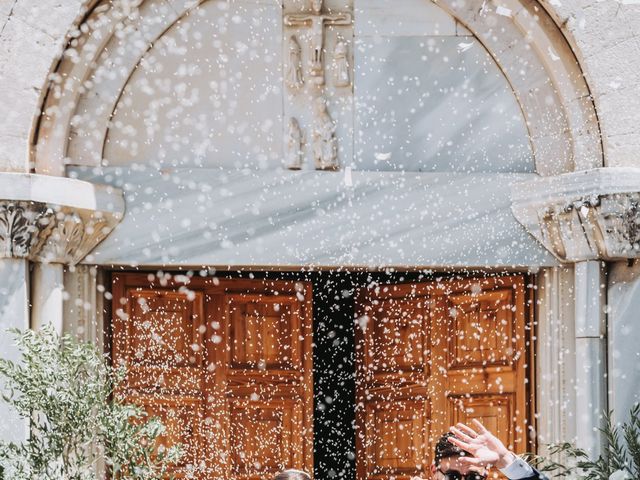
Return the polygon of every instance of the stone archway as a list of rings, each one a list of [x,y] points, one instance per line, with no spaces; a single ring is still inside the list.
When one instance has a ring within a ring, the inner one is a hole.
[[[43,114],[36,117],[32,131],[32,161],[38,173],[64,175],[65,159],[70,158],[83,165],[99,165],[112,114],[124,87],[143,56],[168,29],[186,15],[195,12],[201,2],[161,2],[148,0],[139,2],[108,5],[97,1],[75,27],[62,60],[53,65],[42,105]],[[603,166],[601,142],[596,112],[588,88],[570,46],[546,11],[535,2],[512,0],[505,6],[480,10],[473,4],[447,0],[437,3],[463,24],[480,40],[502,70],[512,88],[525,116],[536,163],[536,171],[543,176]],[[90,134],[78,134],[77,118],[77,112],[90,113]],[[100,84],[94,84],[88,79],[97,72],[104,79]]]

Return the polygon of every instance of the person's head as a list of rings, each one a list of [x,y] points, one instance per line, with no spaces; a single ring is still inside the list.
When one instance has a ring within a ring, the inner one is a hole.
[[[455,436],[451,433],[445,433],[440,438],[435,446],[434,461],[431,467],[431,476],[433,480],[476,480],[476,475],[478,480],[486,479],[486,469],[479,467],[470,465],[460,460],[462,457],[471,456],[471,454],[459,448],[448,440],[450,437]]]
[[[299,470],[291,469],[287,469],[275,475],[274,480],[311,480],[310,475],[303,471]]]

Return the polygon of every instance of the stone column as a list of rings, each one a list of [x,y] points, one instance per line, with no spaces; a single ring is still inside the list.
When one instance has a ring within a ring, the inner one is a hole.
[[[63,334],[63,304],[64,294],[63,271],[63,265],[59,264],[50,264],[34,263],[31,279],[32,283],[31,295],[32,294],[31,328],[38,329],[42,328],[45,324],[51,324],[59,334]]]
[[[566,302],[572,301],[575,315],[575,444],[595,457],[600,453],[603,437],[599,430],[603,423],[603,416],[609,408],[607,394],[613,408],[627,410],[639,395],[632,390],[638,386],[628,380],[640,379],[640,350],[637,346],[637,313],[640,303],[637,299],[640,288],[638,274],[625,269],[624,265],[638,261],[640,257],[640,168],[613,168],[609,167],[538,178],[512,186],[512,212],[522,225],[561,262],[574,265],[573,298],[565,297]],[[607,292],[603,261],[610,263],[612,276]],[[609,302],[608,317],[605,305],[607,293]]]
[[[101,273],[97,268],[85,265],[76,265],[65,270],[64,275],[65,295],[63,332],[71,334],[84,341],[94,343],[100,351],[104,351],[104,307],[103,302],[104,284]]]
[[[12,336],[6,331],[10,328],[23,329],[29,328],[29,288],[28,261],[22,259],[8,258],[0,258],[0,350],[2,357],[12,360],[18,360],[18,352],[14,345]],[[27,437],[28,430],[27,423],[11,412],[4,402],[0,402],[0,438],[12,441],[20,441]],[[1,382],[0,388],[4,388]]]
[[[574,269],[570,266],[545,269],[538,275],[536,354],[537,379],[536,386],[538,445],[540,454],[548,455],[547,445],[567,441],[576,441],[576,399],[575,376],[576,367],[575,344]],[[557,456],[554,460],[559,461],[565,460]]]
[[[606,394],[607,388],[605,319],[603,266],[600,261],[578,262],[572,266],[547,269],[539,276],[538,295],[540,302],[538,309],[537,362],[538,375],[537,379],[538,431],[540,453],[546,454],[546,445],[568,441],[596,456],[600,453],[600,434],[598,430],[602,425],[602,414],[607,408]]]
[[[640,260],[633,263],[625,262],[618,262],[611,264],[608,279],[608,368],[609,390],[609,407],[614,413],[615,420],[622,422],[628,420],[630,407],[640,402]]]
[[[595,458],[601,453],[601,437],[599,431],[603,424],[603,415],[607,410],[607,380],[605,298],[605,285],[603,263],[598,261],[587,261],[575,263],[575,336],[576,368],[575,372],[576,384],[576,445],[588,452]]]

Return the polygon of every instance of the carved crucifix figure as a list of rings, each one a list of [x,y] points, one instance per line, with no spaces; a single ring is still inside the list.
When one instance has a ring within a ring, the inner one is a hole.
[[[350,13],[343,12],[331,13],[322,13],[323,0],[311,0],[312,11],[309,13],[289,14],[285,16],[284,22],[286,26],[295,27],[304,27],[310,29],[311,50],[310,55],[310,74],[316,84],[320,85],[324,84],[324,74],[323,57],[325,26],[347,26],[352,24],[352,17]]]

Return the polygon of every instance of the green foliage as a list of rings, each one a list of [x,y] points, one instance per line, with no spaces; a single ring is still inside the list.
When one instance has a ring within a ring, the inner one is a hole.
[[[163,431],[163,425],[156,419],[147,417],[142,409],[125,403],[114,394],[115,387],[124,377],[123,370],[114,370],[92,345],[79,342],[69,336],[59,337],[51,327],[37,331],[14,332],[22,357],[19,363],[0,358],[0,376],[4,384],[3,399],[29,424],[30,438],[20,444],[0,442],[0,479],[27,480],[94,480],[101,465],[108,470],[111,478],[118,480],[154,480],[166,477],[167,467],[179,457],[179,449],[155,449],[156,440]]]
[[[635,405],[630,411],[630,421],[619,426],[613,424],[611,411],[606,417],[604,427],[600,430],[603,434],[605,443],[602,454],[595,459],[590,458],[587,452],[568,443],[555,444],[550,446],[549,451],[551,455],[562,454],[571,462],[572,466],[563,465],[541,457],[531,457],[533,463],[544,472],[552,473],[554,477],[562,477],[579,478],[585,480],[611,480],[640,479],[640,405]]]

